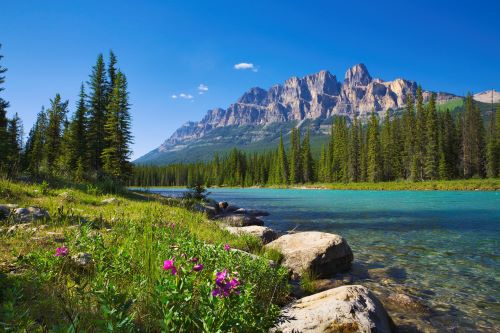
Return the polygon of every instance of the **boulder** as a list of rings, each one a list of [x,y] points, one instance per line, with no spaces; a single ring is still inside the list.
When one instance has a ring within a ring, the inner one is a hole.
[[[115,204],[119,203],[119,200],[117,198],[111,197],[112,198],[108,198],[101,201],[102,204]]]
[[[225,211],[229,213],[233,213],[239,209],[241,209],[238,206],[230,205],[226,207],[225,210]]]
[[[194,205],[194,210],[199,212],[206,213],[208,217],[212,217],[216,215],[217,214],[217,210],[216,207],[210,205],[205,203],[198,203]]]
[[[254,236],[261,239],[264,244],[271,242],[277,238],[277,235],[275,231],[267,227],[261,226],[251,225],[253,226],[239,227],[226,227],[226,230],[233,234],[246,234]]]
[[[285,235],[266,245],[266,247],[275,249],[283,254],[283,258],[282,265],[290,270],[293,279],[298,279],[306,271],[312,272],[317,278],[329,277],[336,273],[345,271],[349,269],[353,260],[353,254],[347,242],[340,236],[335,234],[313,231]]]
[[[14,204],[0,204],[0,219],[3,219],[8,217],[13,209],[16,209],[18,206]]]
[[[30,207],[26,208],[17,208],[14,210],[15,220],[18,222],[30,222],[38,220],[49,219],[50,217],[49,213],[46,211],[37,207]]]
[[[261,226],[264,224],[263,221],[254,216],[236,215],[226,215],[221,218],[222,222],[234,227],[256,226]]]
[[[270,332],[289,332],[315,333],[332,332],[389,333],[393,331],[393,325],[392,321],[381,303],[374,294],[365,287],[359,285],[345,286],[332,289],[297,300],[285,307],[282,311],[282,319]]]
[[[426,313],[430,310],[425,306],[421,300],[413,296],[401,293],[392,293],[387,297],[388,303],[392,306],[388,307],[395,307],[400,309],[402,308],[411,311],[421,313]]]
[[[222,201],[218,203],[218,205],[221,210],[225,210],[228,206],[228,202],[224,201]]]

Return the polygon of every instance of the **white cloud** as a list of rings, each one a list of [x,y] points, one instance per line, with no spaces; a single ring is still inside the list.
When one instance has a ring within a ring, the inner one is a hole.
[[[243,62],[234,65],[234,69],[239,70],[249,70],[247,69],[254,71],[252,72],[257,72],[258,70],[258,68],[252,63],[247,63]]]
[[[176,96],[175,94],[170,97],[173,99],[177,99],[177,94]]]
[[[207,85],[203,84],[200,84],[198,87],[198,93],[201,95],[208,91],[209,90]]]
[[[187,99],[193,99],[193,96],[190,94],[180,93],[179,96],[180,98]]]

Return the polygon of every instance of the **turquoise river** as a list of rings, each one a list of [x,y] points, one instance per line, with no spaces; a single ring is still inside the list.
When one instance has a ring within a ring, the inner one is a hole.
[[[353,266],[368,272],[386,272],[376,283],[393,285],[393,287],[409,291],[433,311],[420,319],[440,331],[467,332],[498,332],[500,325],[500,192],[432,191],[369,191],[270,189],[210,189],[210,196],[216,200],[224,200],[234,205],[246,208],[266,210],[271,214],[264,218],[265,225],[279,232],[314,230],[336,233],[344,237],[353,249],[355,261]],[[153,189],[166,194],[180,193],[178,189]],[[359,280],[359,284],[370,284],[374,279]]]

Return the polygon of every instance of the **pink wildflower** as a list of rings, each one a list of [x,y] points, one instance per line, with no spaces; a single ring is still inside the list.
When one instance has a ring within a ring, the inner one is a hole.
[[[166,270],[170,270],[172,275],[176,275],[177,271],[176,267],[174,265],[174,260],[172,259],[173,260],[168,260],[164,261],[163,269]]]
[[[62,247],[58,247],[56,250],[56,252],[55,256],[58,257],[63,256],[61,257],[68,255],[69,251],[69,249],[67,247],[63,246]]]
[[[227,297],[233,294],[239,295],[240,293],[238,287],[241,283],[236,278],[232,278],[227,274],[227,270],[216,273],[215,278],[215,282],[216,286],[212,291],[212,296],[216,297],[220,297],[222,298]]]
[[[224,248],[225,251],[229,251],[231,248],[232,247],[228,244],[226,244],[225,243]]]
[[[194,271],[198,272],[202,270],[203,270],[204,266],[203,264],[196,264],[193,268]]]
[[[190,259],[190,262],[195,263],[197,263],[199,260],[200,259],[196,257],[192,257],[194,258]]]

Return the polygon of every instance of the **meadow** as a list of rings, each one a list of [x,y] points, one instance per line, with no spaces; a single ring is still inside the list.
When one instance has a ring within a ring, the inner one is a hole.
[[[265,252],[259,239],[248,236],[236,236],[222,230],[202,214],[188,209],[194,203],[184,200],[165,199],[151,194],[125,191],[106,196],[99,187],[91,185],[16,183],[0,180],[0,202],[16,204],[20,207],[36,206],[47,210],[52,218],[38,221],[12,232],[7,231],[14,222],[12,217],[1,220],[0,247],[0,330],[32,332],[152,331],[255,332],[268,330],[278,317],[279,307],[288,300],[287,272],[283,268],[270,266],[269,259],[279,259],[277,253]],[[91,255],[88,265],[79,265],[75,258]],[[261,256],[256,257],[235,249],[246,251]],[[108,203],[102,201],[111,197],[116,198]]]

